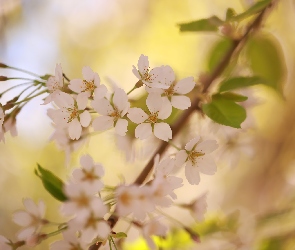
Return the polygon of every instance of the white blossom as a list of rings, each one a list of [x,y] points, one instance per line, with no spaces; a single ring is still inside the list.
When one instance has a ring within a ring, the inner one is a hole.
[[[170,86],[165,85],[165,79],[170,79],[172,76],[168,70],[167,66],[163,66],[154,68],[150,70],[148,57],[144,55],[141,55],[138,61],[138,70],[134,65],[132,71],[134,75],[146,85],[149,87],[166,89]]]
[[[100,82],[100,78],[98,74],[94,72],[93,71],[89,66],[85,66],[82,70],[82,75],[83,73],[84,80],[80,79],[74,79],[70,81],[69,88],[77,93],[78,93],[78,95],[77,99],[84,98],[88,99],[88,98],[93,96],[94,93],[96,99],[100,99],[104,97],[107,93],[107,89],[105,85],[101,85]]]
[[[55,242],[50,245],[50,250],[79,250],[86,249],[86,243],[81,240],[81,238],[78,238],[75,230],[68,229],[62,233],[63,236],[63,240],[60,240]]]
[[[213,175],[216,171],[216,166],[212,156],[208,155],[215,150],[218,146],[216,140],[208,140],[202,141],[199,135],[186,144],[185,150],[180,150],[176,155],[176,165],[180,168],[185,163],[185,173],[186,177],[190,184],[198,184],[200,181],[200,177],[199,172],[209,175]]]
[[[39,231],[42,226],[43,225],[47,223],[47,221],[43,219],[45,214],[45,205],[43,201],[39,201],[39,203],[35,204],[33,200],[28,198],[23,200],[23,203],[26,209],[26,211],[24,210],[18,211],[13,214],[13,221],[24,228],[19,232],[18,237],[21,240],[25,240],[29,237],[31,236],[38,231]]]
[[[55,99],[60,92],[63,87],[63,74],[61,66],[61,64],[56,64],[55,72],[55,76],[50,76],[47,81],[46,84],[47,87],[50,94],[46,97],[43,104],[47,104],[55,100]]]
[[[159,98],[159,94],[155,93],[151,93],[147,98],[146,103],[150,113],[149,115],[145,113],[142,109],[138,108],[130,108],[128,114],[128,118],[135,123],[139,124],[135,130],[135,137],[142,140],[147,138],[153,133],[158,138],[162,140],[167,141],[172,138],[172,131],[170,126],[166,123],[160,121],[166,119],[171,115],[171,109],[163,103],[162,99]]]
[[[10,242],[7,238],[3,237],[5,236],[0,235],[0,249],[3,250],[13,250],[12,246],[10,244],[9,246]]]
[[[117,135],[125,136],[127,131],[128,121],[124,118],[123,118],[128,111],[130,106],[127,95],[123,89],[117,88],[114,93],[112,102],[111,102],[105,98],[101,99],[97,99],[95,98],[92,102],[92,106],[101,116],[97,117],[93,122],[92,125],[95,130],[101,131],[109,129],[115,126],[115,131]]]
[[[87,101],[80,99],[76,100],[70,95],[62,92],[56,97],[55,102],[60,109],[56,110],[52,109],[48,110],[48,114],[53,120],[57,127],[63,128],[67,128],[69,135],[71,139],[79,139],[81,135],[82,131],[82,127],[88,127],[91,121],[91,116],[89,112],[85,109],[87,105]]]
[[[19,135],[18,134],[16,126],[16,114],[12,115],[13,114],[9,114],[7,115],[6,116],[5,121],[4,121],[2,126],[0,126],[1,127],[0,132],[0,141],[6,142],[5,141],[5,139],[4,134],[10,131],[11,136],[15,137],[15,136]]]
[[[97,191],[101,190],[102,186],[103,188],[103,183],[101,182],[101,178],[104,174],[104,170],[101,164],[97,163],[95,163],[90,155],[85,155],[80,158],[80,163],[83,168],[75,169],[72,174],[74,178],[77,182],[86,182],[95,187]]]
[[[142,234],[148,245],[150,250],[151,249],[153,250],[157,249],[155,244],[151,237],[152,235],[161,236],[165,237],[168,229],[165,225],[161,224],[158,220],[154,219],[144,225],[142,229]]]

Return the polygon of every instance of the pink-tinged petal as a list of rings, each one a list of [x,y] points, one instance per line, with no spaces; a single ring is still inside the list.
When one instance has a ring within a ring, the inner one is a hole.
[[[191,102],[189,97],[185,96],[172,96],[171,101],[172,106],[178,109],[183,110],[189,108],[191,106]]]
[[[132,71],[135,76],[136,76],[140,81],[141,77],[138,71],[134,65]]]
[[[41,218],[43,218],[45,216],[46,206],[44,202],[45,201],[40,200],[38,204],[39,216]]]
[[[193,166],[192,162],[190,161],[189,160],[186,164],[185,169],[185,175],[188,181],[191,185],[195,185],[199,184],[200,180],[199,170],[198,170],[197,166]]]
[[[101,86],[100,85],[100,78],[98,74],[96,73],[94,73],[94,85],[97,87]]]
[[[83,168],[88,167],[92,167],[94,163],[93,159],[90,155],[86,154],[88,155],[83,155],[80,159],[80,163]]]
[[[115,126],[115,130],[116,134],[120,135],[121,136],[125,136],[128,129],[127,130],[128,122],[126,119],[118,119],[118,120]]]
[[[154,242],[151,237],[150,238],[147,234],[145,237],[144,235],[144,238],[150,250],[156,250],[157,248],[156,244]]]
[[[83,169],[74,169],[72,173],[73,178],[77,181],[79,181],[84,178],[85,175],[84,174],[82,170]]]
[[[97,228],[97,234],[100,239],[106,239],[109,235],[111,231],[110,227],[106,221],[99,221],[96,226]]]
[[[186,161],[188,156],[188,155],[185,150],[181,150],[176,154],[175,159],[175,165],[180,168]]]
[[[157,93],[150,93],[147,98],[146,100],[146,104],[150,112],[153,113],[157,112],[161,109],[163,102],[161,95]]]
[[[29,226],[32,222],[32,216],[28,213],[25,211],[18,211],[13,214],[13,219],[14,223],[18,224],[20,226],[25,227]]]
[[[168,98],[166,97],[162,97],[162,105],[161,109],[160,109],[158,114],[158,118],[163,120],[168,118],[171,114],[172,112],[172,106]]]
[[[142,54],[141,55],[139,58],[138,63],[138,68],[139,72],[141,72],[143,74],[148,71],[149,71],[149,63],[148,56],[146,56]]]
[[[127,104],[123,110],[121,112],[121,117],[125,116],[128,111],[129,111],[130,107],[130,103],[128,101]]]
[[[194,87],[196,83],[195,82],[193,77],[188,77],[186,78],[185,78],[176,83],[175,88],[174,86],[174,91],[179,94],[186,94],[190,92]]]
[[[175,78],[175,74],[172,68],[168,65],[164,66],[163,65],[163,69],[164,81],[165,85],[169,86],[168,87],[174,82]]]
[[[156,88],[145,86],[145,90],[149,93],[156,93],[160,94],[160,95],[164,93],[164,90],[159,88]]]
[[[76,98],[78,109],[80,110],[84,110],[86,108],[88,101],[88,97],[90,96],[90,92],[86,91],[88,92],[83,92],[77,95],[77,100]]]
[[[99,85],[94,91],[94,99],[96,100],[103,99],[101,98],[105,97],[106,93],[107,93],[107,89],[105,85]]]
[[[77,118],[75,119],[71,122],[70,123],[68,128],[69,136],[72,140],[76,139],[77,140],[79,139],[81,135],[82,129],[81,125]]]
[[[23,203],[27,211],[36,216],[39,216],[39,211],[37,206],[33,200],[29,198],[27,198],[23,200]]]
[[[121,111],[125,109],[128,105],[128,97],[124,90],[119,88],[117,88],[114,93],[113,100],[114,104],[117,108],[117,109]]]
[[[148,138],[152,133],[152,128],[150,123],[143,123],[141,124],[140,124],[136,127],[135,132],[135,137],[138,138],[142,140]]]
[[[154,135],[158,138],[162,140],[167,141],[170,139],[172,139],[172,131],[170,127],[167,123],[156,123],[154,126]]]
[[[94,80],[94,73],[92,69],[88,66],[84,66],[82,70],[82,72],[83,76],[86,81],[90,81]]]
[[[216,140],[207,140],[202,142],[201,142],[196,146],[195,150],[198,152],[204,153],[207,154],[212,152],[218,148],[218,145]]]
[[[114,125],[114,119],[112,117],[108,116],[99,116],[101,117],[97,117],[93,122],[92,125],[95,131],[102,131],[112,128]]]
[[[34,226],[32,226],[27,228],[26,228],[22,230],[18,233],[17,238],[20,240],[25,240],[29,237],[33,235],[36,229]]]
[[[81,114],[80,114],[79,118],[80,116],[80,122],[83,127],[88,127],[91,121],[91,116],[90,114],[87,110],[85,111]]]
[[[74,106],[74,100],[72,96],[66,93],[60,91],[60,92],[55,96],[54,101],[59,108],[63,108],[72,107]]]
[[[114,112],[114,110],[112,106],[109,101],[105,98],[101,99],[92,101],[92,107],[100,114],[106,116]]]
[[[217,167],[213,159],[209,156],[204,156],[202,157],[198,157],[197,160],[197,165],[199,169],[200,172],[204,174],[211,175],[215,174],[217,170]]]
[[[60,87],[64,86],[63,85],[63,74],[61,64],[56,64],[55,73],[55,77],[58,82]]]
[[[148,115],[140,108],[130,108],[128,112],[127,117],[133,122],[138,124],[143,122],[148,119]]]
[[[186,144],[185,148],[187,151],[191,151],[200,139],[200,136],[197,136],[191,140]]]
[[[69,86],[68,87],[73,91],[77,93],[81,93],[79,92],[83,91],[83,81],[80,79],[72,79],[70,82]]]
[[[45,101],[41,104],[44,105],[45,105],[51,102],[52,101],[51,94],[50,94],[43,100]]]

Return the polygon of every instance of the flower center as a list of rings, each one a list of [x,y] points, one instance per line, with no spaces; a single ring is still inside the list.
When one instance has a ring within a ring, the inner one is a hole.
[[[92,91],[90,92],[94,91],[95,87],[96,87],[94,83],[94,80],[90,81],[83,80],[84,88],[85,89],[81,92]]]
[[[89,203],[89,198],[83,193],[81,194],[79,195],[81,196],[73,198],[72,200],[77,203],[78,207],[88,207]]]
[[[86,223],[85,228],[87,228],[91,227],[95,229],[96,228],[97,218],[95,218],[91,213],[91,215],[88,219]]]
[[[73,108],[68,108],[68,110],[70,113],[69,118],[68,116],[68,120],[67,124],[68,123],[72,122],[75,118],[79,117],[79,110],[75,107]]]
[[[109,115],[109,116],[114,118],[115,121],[119,119],[121,116],[119,110],[115,107],[114,106],[114,111],[110,114]]]
[[[84,175],[82,179],[82,181],[89,181],[91,182],[97,179],[99,179],[99,177],[95,175],[93,167],[90,171],[86,171],[84,168],[82,171]]]
[[[170,97],[174,95],[174,88],[175,84],[174,84],[170,85],[170,87],[168,89],[164,90],[164,95],[168,97]]]
[[[147,122],[152,123],[156,123],[158,120],[158,112],[154,113],[151,113],[148,119],[147,118]]]
[[[199,152],[192,150],[194,151],[191,151],[188,155],[188,159],[195,164],[198,157],[206,155],[203,153]]]

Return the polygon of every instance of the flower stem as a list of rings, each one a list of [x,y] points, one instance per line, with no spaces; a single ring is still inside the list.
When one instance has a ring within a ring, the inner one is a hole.
[[[41,77],[39,75],[29,71],[15,67],[9,66],[6,67],[17,71],[19,71],[30,75],[35,76],[39,78]]]

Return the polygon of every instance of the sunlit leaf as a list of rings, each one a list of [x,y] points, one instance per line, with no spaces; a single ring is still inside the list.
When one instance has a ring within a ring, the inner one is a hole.
[[[247,100],[248,98],[249,97],[245,96],[235,93],[231,92],[227,92],[220,94],[220,95],[226,99],[231,100],[235,102],[242,102]]]
[[[224,81],[220,84],[219,91],[220,92],[228,91],[238,89],[247,87],[259,84],[264,84],[268,85],[268,82],[264,79],[260,77],[254,76],[252,77],[236,77],[228,79]]]
[[[221,95],[217,94],[212,96],[212,102],[207,104],[204,104],[202,107],[203,112],[210,118],[217,123],[236,128],[240,128],[241,127],[241,123],[246,119],[246,112],[244,108],[234,102],[234,101],[227,99]]]
[[[180,28],[180,31],[184,32],[187,31],[193,32],[198,31],[217,31],[219,26],[223,24],[223,21],[221,20],[216,16],[213,16],[207,19],[202,19],[186,23],[179,24]]]
[[[64,184],[60,178],[59,178],[50,171],[44,168],[43,168],[38,164],[37,163],[38,166],[36,170],[35,168],[35,173],[41,180],[46,190],[55,198],[60,201],[65,201],[68,199],[67,198],[63,192],[63,188]]]
[[[226,19],[227,21],[233,18],[236,14],[235,10],[231,8],[228,8],[226,14]]]
[[[114,238],[119,238],[117,239],[122,238],[126,238],[127,236],[127,234],[123,232],[117,232],[119,233],[112,234],[113,239]]]
[[[44,80],[48,80],[50,76],[51,77],[53,75],[47,74],[46,74],[42,76],[39,77]]]

